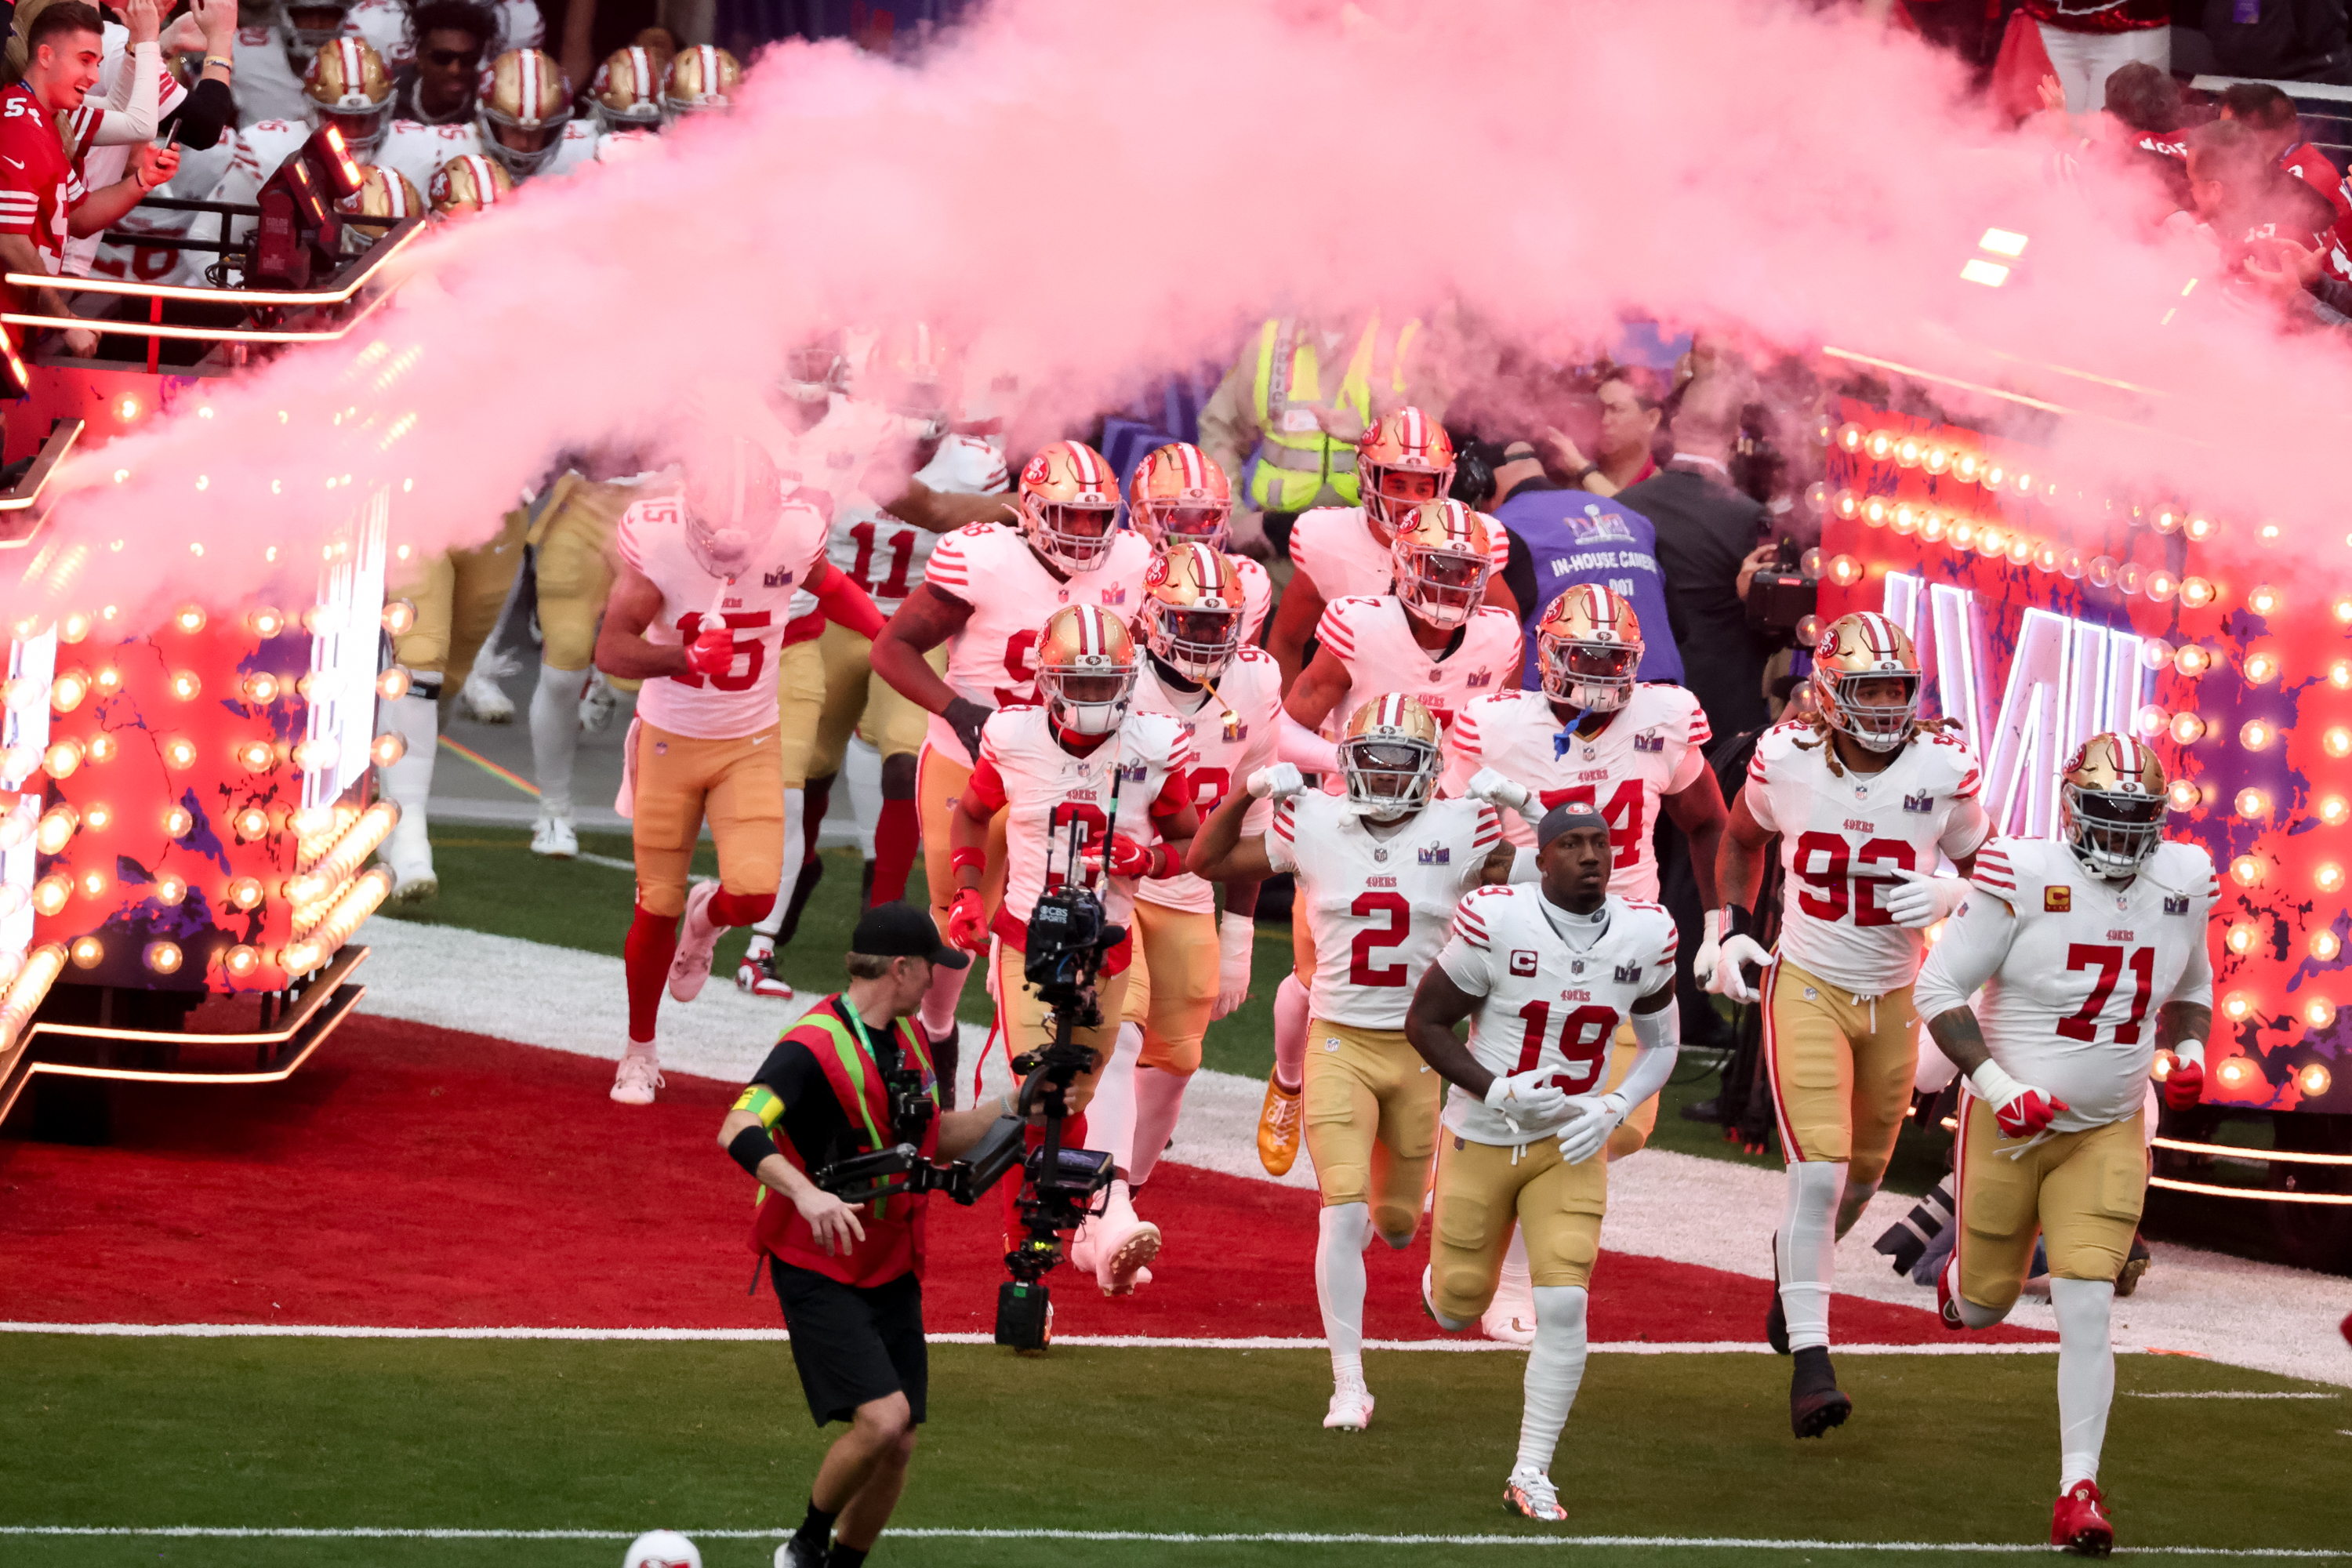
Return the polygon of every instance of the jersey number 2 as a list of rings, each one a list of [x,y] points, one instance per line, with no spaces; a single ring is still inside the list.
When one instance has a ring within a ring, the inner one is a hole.
[[[1383,926],[1367,926],[1358,931],[1351,941],[1349,979],[1352,984],[1372,987],[1402,987],[1407,984],[1407,968],[1402,963],[1375,967],[1372,961],[1374,950],[1399,946],[1409,937],[1410,906],[1402,895],[1395,892],[1363,892],[1351,903],[1349,913],[1361,921],[1377,915],[1386,917]]]
[[[2070,973],[2095,967],[2097,973],[2088,998],[2075,1016],[2058,1021],[2055,1026],[2060,1036],[2084,1043],[2095,1040],[2101,1018],[2125,969],[2128,966],[2135,979],[2135,994],[2127,1018],[2115,1026],[2115,1043],[2128,1046],[2139,1043],[2141,1027],[2151,995],[2155,952],[2150,946],[2126,952],[2122,946],[2079,943],[2070,944],[2066,966]]]

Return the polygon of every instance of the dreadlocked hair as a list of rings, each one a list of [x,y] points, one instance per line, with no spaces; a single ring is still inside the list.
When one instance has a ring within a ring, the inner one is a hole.
[[[1829,721],[1825,710],[1816,706],[1796,717],[1812,731],[1813,739],[1794,741],[1793,744],[1800,750],[1822,749],[1825,763],[1833,777],[1843,778],[1844,771],[1834,747],[1827,742],[1835,730]],[[1904,742],[1949,731],[1957,731],[1960,729],[1959,721],[1950,716],[1928,719],[1915,716],[1910,722]]]

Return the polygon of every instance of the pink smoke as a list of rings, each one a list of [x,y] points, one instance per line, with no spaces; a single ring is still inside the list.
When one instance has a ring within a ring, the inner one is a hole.
[[[1391,5],[1370,21],[1349,8],[1202,0],[1179,7],[1005,0],[910,68],[830,46],[787,45],[761,56],[731,117],[674,129],[657,155],[529,190],[512,206],[429,242],[424,273],[364,342],[291,354],[214,396],[212,416],[155,426],[78,464],[60,535],[85,564],[12,586],[11,613],[112,603],[142,618],[193,592],[223,604],[261,592],[372,488],[391,489],[396,537],[425,552],[479,541],[559,452],[671,438],[683,417],[716,418],[776,376],[785,345],[814,325],[923,318],[1019,373],[1031,417],[1079,422],[1162,371],[1227,355],[1249,324],[1291,304],[1466,324],[1463,339],[1558,344],[1605,331],[1624,312],[1743,330],[1792,349],[1831,344],[2088,411],[2063,424],[2050,470],[2087,493],[2168,491],[2232,518],[2274,517],[2314,552],[2335,540],[2336,455],[2352,386],[2342,352],[2226,300],[2194,243],[2146,244],[2053,165],[2049,143],[1994,132],[1944,59],[1853,22],[1735,0]],[[2000,290],[1959,281],[1981,232],[1995,226],[2032,237],[2019,274]]]

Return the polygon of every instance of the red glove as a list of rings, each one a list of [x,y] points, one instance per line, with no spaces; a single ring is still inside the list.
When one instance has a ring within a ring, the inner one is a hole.
[[[2204,1079],[2202,1064],[2176,1059],[2162,1086],[2164,1102],[2168,1109],[2180,1111],[2193,1109],[2200,1102]]]
[[[956,893],[950,906],[948,924],[948,940],[955,946],[977,955],[986,946],[986,925],[983,903],[978,889],[962,889]]]
[[[2023,1088],[2015,1096],[1996,1108],[1996,1119],[2002,1134],[2011,1140],[2030,1138],[2046,1130],[2057,1116],[2071,1109],[2068,1104],[2038,1089]]]
[[[1150,876],[1158,859],[1153,850],[1146,847],[1123,833],[1112,831],[1106,843],[1089,846],[1086,858],[1098,860],[1110,875],[1127,878],[1145,878]]]
[[[707,677],[723,676],[729,672],[734,658],[733,631],[728,627],[720,626],[702,631],[686,647],[685,657],[689,669],[696,674]]]

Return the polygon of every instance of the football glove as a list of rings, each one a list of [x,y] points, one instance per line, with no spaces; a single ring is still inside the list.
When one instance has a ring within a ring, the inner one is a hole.
[[[1770,965],[1772,954],[1746,934],[1735,934],[1721,941],[1717,963],[1704,987],[1710,994],[1726,995],[1737,1002],[1752,1003],[1759,1000],[1761,994],[1746,981],[1743,966],[1753,963],[1760,968]]]
[[[2164,1080],[2162,1088],[2165,1106],[2175,1110],[2191,1110],[2200,1102],[2204,1079],[2202,1041],[2182,1040],[2173,1047],[2174,1064]]]
[[[1538,1069],[1509,1076],[1496,1075],[1484,1097],[1484,1103],[1517,1123],[1530,1125],[1557,1121],[1568,1107],[1570,1098],[1554,1081],[1550,1069]]]
[[[1246,782],[1247,793],[1255,798],[1280,800],[1287,799],[1303,792],[1306,784],[1299,767],[1288,763],[1276,763],[1252,773]]]
[[[1567,1098],[1567,1106],[1577,1117],[1563,1131],[1559,1145],[1563,1158],[1572,1164],[1582,1163],[1606,1148],[1610,1136],[1629,1114],[1631,1107],[1622,1095],[1613,1091],[1601,1095],[1580,1095]]]
[[[1220,960],[1217,994],[1209,1016],[1213,1022],[1229,1015],[1248,998],[1255,936],[1254,919],[1227,912],[1222,916],[1219,926]]]
[[[719,677],[728,674],[734,658],[733,630],[723,626],[701,631],[686,647],[684,657],[689,669],[696,675],[705,677]]]
[[[1696,951],[1692,963],[1692,972],[1703,984],[1711,983],[1720,955],[1720,947],[1723,931],[1724,914],[1720,909],[1706,910],[1703,917],[1703,941]]]
[[[1532,822],[1540,819],[1542,809],[1532,791],[1494,768],[1483,767],[1466,783],[1465,796],[1513,810]]]
[[[967,952],[980,953],[985,946],[986,928],[984,907],[981,894],[977,889],[962,889],[955,894],[949,910],[948,938],[952,944]]]
[[[981,754],[981,732],[994,710],[967,699],[957,697],[952,699],[941,713],[976,763]]]
[[[1993,1107],[2001,1135],[2010,1139],[2027,1139],[2047,1131],[2056,1117],[2072,1108],[2045,1091],[2016,1081],[1994,1061],[1987,1060],[1968,1075],[1975,1093]]]
[[[1081,858],[1091,868],[1099,867],[1112,876],[1126,878],[1144,878],[1151,873],[1157,858],[1152,848],[1144,846],[1123,832],[1114,830],[1105,838],[1087,844],[1081,852]]]
[[[1906,868],[1896,868],[1894,873],[1900,882],[1885,895],[1881,905],[1898,925],[1920,931],[1949,917],[1966,899],[1969,884],[1965,879],[1931,876]]]

